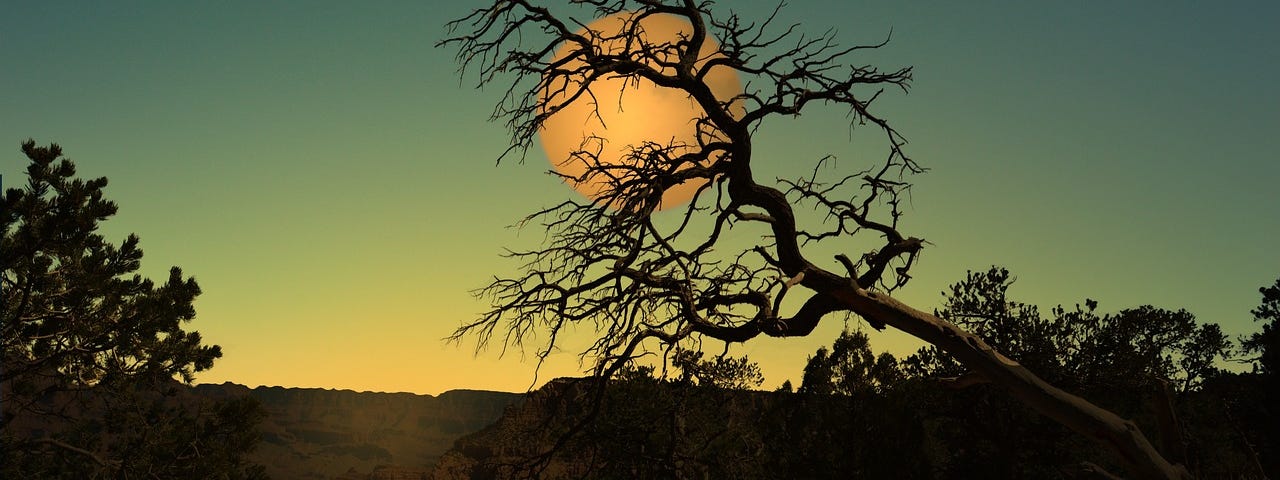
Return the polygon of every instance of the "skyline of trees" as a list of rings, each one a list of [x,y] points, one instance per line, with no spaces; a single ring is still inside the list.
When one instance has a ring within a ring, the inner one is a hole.
[[[498,479],[517,478],[536,472],[546,478],[740,478],[1067,479],[1090,478],[1120,465],[1106,460],[1101,448],[1004,394],[997,384],[955,382],[944,369],[922,370],[918,363],[946,359],[938,356],[900,360],[871,346],[864,331],[847,329],[828,346],[821,347],[809,357],[800,390],[750,391],[740,387],[752,383],[754,363],[747,357],[724,354],[707,358],[682,349],[666,373],[652,365],[630,365],[614,380],[598,405],[589,400],[594,378],[557,380],[530,394],[526,403],[481,432],[460,439],[449,463],[453,472]],[[1210,372],[1186,389],[1163,389],[1158,375],[1192,378],[1195,364],[1160,360],[1125,369],[1129,376],[1105,376],[1108,382],[1079,385],[1101,404],[1136,421],[1179,458],[1194,476],[1205,479],[1262,479],[1277,466],[1272,446],[1280,435],[1269,417],[1270,401],[1260,396],[1260,373]],[[964,295],[942,297],[951,316],[978,298],[994,312],[1014,313],[1001,319],[1010,324],[1052,323],[1054,318],[1039,318],[1005,293],[1014,276],[995,266],[987,271],[971,272],[952,286]],[[1062,328],[1036,330],[1052,337],[1036,344],[1053,346],[1044,350],[1025,349],[1024,355],[1041,355],[1040,364],[1063,366],[1063,362],[1088,362],[1071,368],[1091,372],[1109,371],[1112,355],[1076,355],[1078,345],[1099,343]],[[1104,314],[1088,302],[1080,309],[1053,309],[1056,316],[1073,316],[1082,311],[1102,318],[1141,314],[1153,323],[1166,322],[1180,330],[1187,317],[1166,314],[1181,311],[1152,307],[1132,307]],[[1185,343],[1216,342],[1193,336],[1176,343],[1158,335],[1135,339],[1174,358],[1179,350],[1198,351]],[[1099,346],[1134,359],[1132,345],[1115,341]],[[720,363],[746,368],[694,368],[701,377],[684,370],[691,359],[704,366]],[[1192,320],[1192,329],[1212,331],[1214,324]],[[1162,418],[1173,419],[1173,428],[1159,426]],[[1014,331],[1031,331],[1012,324]]]
[[[1213,391],[1257,391],[1256,378],[1274,379],[1274,372],[1262,366],[1276,352],[1265,334],[1274,330],[1280,287],[1262,287],[1262,302],[1253,312],[1260,331],[1242,338],[1255,365],[1252,377],[1220,373],[1215,366],[1232,347],[1216,324],[1197,324],[1189,313],[1146,306],[1125,309],[1115,314],[1098,314],[1091,299],[1073,309],[1053,308],[1051,317],[1041,317],[1037,309],[1007,298],[1006,291],[1014,277],[1005,269],[993,267],[954,285],[937,314],[989,335],[1022,362],[1043,366],[1050,375],[1096,381],[1076,388],[1110,392],[1108,408],[1152,416],[1152,402],[1139,396],[1152,379],[1171,378],[1179,396],[1209,388]],[[48,383],[38,406],[58,405],[76,410],[82,423],[68,425],[56,437],[24,438],[12,431],[13,409],[6,408],[6,473],[80,477],[114,471],[161,472],[192,478],[230,469],[231,478],[260,478],[261,471],[241,458],[257,442],[256,421],[263,414],[253,402],[235,401],[199,405],[194,411],[174,399],[181,394],[162,379],[200,368],[195,361],[160,363],[169,369],[148,368],[145,363],[176,352],[145,345],[133,347],[142,359],[126,363],[116,354],[115,361],[96,366],[73,362],[59,373],[77,375],[70,383]],[[28,252],[22,241],[40,244],[31,232],[57,232],[55,244],[65,247],[44,267],[56,270],[64,263],[93,272],[91,259],[124,258],[122,270],[137,269],[141,254],[132,235],[128,254],[108,255],[113,247],[88,233],[116,210],[100,196],[105,180],[73,181],[74,168],[34,160],[33,185],[47,183],[57,199],[28,195],[46,190],[33,186],[28,193],[6,194],[5,254]],[[873,355],[864,332],[844,332],[829,349],[822,348],[810,359],[798,395],[835,395],[899,399],[909,379],[959,372],[940,352],[926,348],[899,363],[888,354]],[[1262,398],[1225,400],[1231,407],[1204,406],[1205,396],[1184,397],[1222,425],[1237,427],[1238,434],[1207,427],[1201,411],[1193,410],[1182,448],[1198,472],[1218,472],[1246,465],[1251,453],[1259,468],[1274,469],[1274,433],[1265,429],[1274,419],[1264,406],[1275,393],[1264,389]],[[1028,435],[1017,442],[1024,453],[1014,457],[959,456],[947,469],[985,475],[1018,474],[1010,465],[1046,465],[1071,456],[1038,456],[1046,453],[1088,450],[1066,439],[1045,419],[1009,403],[1001,394],[988,392],[936,402],[932,405],[954,405],[938,412],[979,412],[979,422],[962,429],[933,431],[956,442],[973,442],[974,426],[1005,417],[991,432],[1020,430]],[[671,363],[687,385],[741,391],[760,387],[760,369],[744,357],[706,356],[695,350],[677,350]],[[14,400],[11,380],[30,370],[5,362],[6,402]],[[29,142],[23,148],[31,157],[59,159],[57,145],[40,148]],[[111,275],[66,276],[68,288],[93,291],[86,279],[120,277]],[[22,292],[8,287],[22,284],[16,268],[6,271],[6,295]],[[35,335],[35,340],[76,340],[70,331],[51,336]],[[173,310],[144,310],[188,312],[179,301],[161,301]],[[891,411],[886,418],[910,420],[910,412]],[[45,219],[22,215],[23,210],[53,214]],[[197,447],[202,453],[194,457],[174,454]],[[187,333],[177,345],[200,345]],[[123,456],[113,445],[121,442],[131,445]],[[143,440],[128,440],[137,431],[148,432]],[[1242,451],[1230,449],[1242,439],[1247,439]],[[6,307],[24,305],[6,296]],[[1206,449],[1223,460],[1205,460]],[[91,387],[75,383],[86,379],[98,382]],[[921,441],[912,434],[894,441]],[[84,373],[87,367],[102,372],[95,376]],[[1119,364],[1125,371],[1099,367]],[[866,404],[884,408],[883,400]],[[7,324],[10,334],[20,322]],[[73,261],[78,251],[91,252]],[[40,270],[25,270],[33,279]],[[6,337],[6,347],[19,344]],[[88,463],[67,460],[89,457]],[[173,315],[180,326],[184,316]]]
[[[771,427],[798,442],[819,415],[840,415],[801,401],[814,395],[850,397],[853,406],[887,412],[883,420],[852,416],[839,432],[877,432],[887,441],[832,437],[855,451],[852,462],[867,462],[885,445],[913,445],[940,456],[935,445],[972,445],[975,450],[955,453],[944,467],[968,476],[1052,476],[1024,465],[1062,465],[1085,458],[1100,476],[1122,468],[1142,478],[1184,478],[1229,465],[1273,469],[1278,457],[1271,431],[1280,365],[1280,281],[1261,288],[1262,302],[1252,313],[1259,330],[1234,343],[1217,324],[1199,324],[1189,312],[1143,305],[1103,314],[1093,300],[1044,312],[1006,297],[1013,276],[1001,268],[969,273],[931,314],[903,304],[891,296],[912,279],[911,269],[929,242],[907,234],[901,223],[913,176],[927,170],[906,153],[906,140],[872,105],[884,90],[908,90],[911,68],[883,70],[854,63],[859,53],[885,43],[841,47],[831,34],[811,37],[714,11],[708,1],[580,0],[599,14],[636,15],[619,33],[577,31],[570,22],[525,0],[499,0],[450,25],[465,32],[441,43],[458,47],[462,67],[478,68],[485,83],[507,76],[517,77],[494,114],[512,130],[511,153],[529,147],[540,125],[565,104],[538,93],[561,87],[570,101],[588,101],[592,81],[612,76],[681,90],[706,113],[693,121],[696,145],[651,143],[634,146],[626,166],[606,162],[584,147],[570,158],[593,165],[576,182],[607,180],[601,198],[561,203],[524,219],[548,230],[548,244],[510,254],[523,263],[518,274],[498,277],[480,292],[493,309],[456,330],[454,338],[530,347],[540,359],[556,350],[562,333],[585,326],[600,334],[582,355],[595,360],[597,378],[654,373],[628,370],[636,358],[655,352],[675,367],[685,387],[739,392],[758,388],[764,378],[747,358],[704,357],[703,340],[740,343],[764,336],[805,336],[837,314],[855,315],[877,330],[894,327],[930,343],[905,359],[874,353],[864,331],[847,331],[809,358],[793,409],[816,408],[812,418],[787,417]],[[242,457],[259,440],[255,426],[263,411],[251,401],[186,404],[180,387],[212,367],[222,352],[190,328],[200,287],[176,265],[161,283],[137,275],[143,253],[134,234],[115,244],[95,232],[118,208],[103,197],[107,178],[81,179],[58,145],[38,146],[31,139],[21,146],[30,163],[26,188],[8,189],[3,195],[3,306],[0,310],[0,394],[3,398],[0,472],[5,478],[143,476],[262,478],[262,470]],[[879,132],[885,155],[856,170],[823,179],[827,158],[791,179],[761,180],[753,171],[752,134],[769,118],[799,115],[820,104],[845,108],[855,127]],[[742,420],[708,436],[702,447],[678,441],[686,426],[673,424],[667,459],[692,459],[712,447],[748,460],[724,434],[750,431]],[[642,41],[639,17],[671,14],[690,20],[690,36],[665,42]],[[666,189],[701,180],[706,184],[673,224],[652,220]],[[703,81],[711,68],[731,69],[759,81],[740,96],[720,98]],[[925,379],[941,387],[917,401],[939,424],[894,433],[892,420],[908,426],[922,414],[889,406],[924,390]],[[548,60],[542,47],[563,44],[580,65]],[[1246,356],[1251,373],[1224,372],[1220,367],[1236,351]],[[819,260],[812,245],[835,243],[847,252]],[[690,398],[715,409],[715,395],[670,397],[682,409]],[[699,52],[715,36],[722,44],[710,61]],[[592,48],[605,41],[631,45],[621,53]],[[818,224],[796,211],[813,207],[827,218]],[[1006,465],[994,465],[1002,451],[1024,450]],[[890,453],[876,460],[904,464],[911,458]],[[742,249],[726,238],[758,238]],[[713,409],[693,425],[715,422]],[[523,43],[541,33],[551,43]],[[1096,442],[1069,436],[1069,428]]]

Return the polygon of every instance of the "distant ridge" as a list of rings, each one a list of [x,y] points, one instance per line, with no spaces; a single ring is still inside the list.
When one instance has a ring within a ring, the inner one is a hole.
[[[269,415],[261,424],[262,441],[250,459],[266,467],[268,475],[277,479],[344,479],[388,478],[405,479],[425,478],[442,454],[451,448],[458,438],[481,429],[497,420],[508,406],[522,403],[524,394],[463,389],[446,391],[437,396],[411,393],[357,392],[353,390],[267,386],[253,387],[228,382],[220,384],[200,384],[191,388],[197,396],[214,399],[248,395],[257,399]]]
[[[306,387],[291,387],[262,385],[255,387],[251,387],[233,382],[227,381],[220,383],[202,383],[192,386],[198,392],[207,392],[213,395],[218,395],[223,391],[248,393],[259,390],[293,390],[323,392],[386,395],[404,395],[422,397],[439,398],[447,395],[472,393],[524,395],[523,393],[464,388],[447,390],[436,395],[407,392],[393,392],[364,390],[360,391],[342,388]]]

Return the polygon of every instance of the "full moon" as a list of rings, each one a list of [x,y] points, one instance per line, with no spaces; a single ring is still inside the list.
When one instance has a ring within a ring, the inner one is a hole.
[[[698,146],[696,120],[705,116],[704,110],[685,91],[659,86],[645,79],[630,79],[608,74],[593,81],[589,89],[591,95],[584,94],[546,119],[539,132],[541,144],[556,171],[572,178],[582,178],[592,161],[573,152],[587,151],[597,155],[595,160],[604,165],[634,165],[635,161],[627,157],[634,149],[648,142],[671,148],[670,155],[674,156],[694,151]],[[640,22],[639,45],[671,45],[691,35],[692,27],[684,17],[662,14],[645,17]],[[736,72],[728,67],[713,67],[703,79],[718,100],[725,103],[743,91]],[[669,188],[663,195],[659,208],[671,208],[688,202],[707,181],[687,181]],[[618,36],[633,13],[622,13],[593,21],[577,33],[584,36],[591,30],[605,37]],[[556,79],[541,92],[542,105],[555,105],[563,102],[582,84],[571,76],[569,80]],[[577,192],[592,200],[598,198],[610,185],[608,173],[587,177],[582,181],[566,180]],[[717,54],[720,45],[708,34],[699,53],[699,66]],[[603,53],[621,53],[625,47],[620,39],[598,45]],[[555,52],[554,60],[565,58],[578,45],[567,42]],[[561,69],[575,69],[583,66],[581,61],[565,64]],[[673,73],[670,67],[664,68],[650,62],[650,66],[665,74]]]

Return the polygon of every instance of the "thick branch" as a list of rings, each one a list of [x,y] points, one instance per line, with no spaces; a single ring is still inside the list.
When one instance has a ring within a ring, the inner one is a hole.
[[[459,60],[480,70],[481,84],[506,71],[517,77],[494,113],[513,131],[513,149],[528,148],[543,121],[571,101],[593,101],[588,87],[598,78],[619,78],[682,90],[706,113],[696,120],[700,145],[646,144],[633,149],[634,166],[609,164],[585,151],[574,154],[589,165],[581,180],[596,175],[610,180],[608,191],[588,205],[568,205],[540,212],[553,241],[536,251],[517,254],[528,261],[523,278],[497,280],[481,293],[494,299],[494,309],[454,335],[477,331],[482,344],[500,321],[507,320],[507,344],[518,344],[539,327],[551,333],[541,352],[550,352],[565,323],[593,321],[601,337],[588,351],[601,360],[596,373],[608,375],[630,359],[648,338],[673,346],[695,334],[738,343],[760,335],[785,336],[809,334],[828,313],[844,310],[856,313],[876,327],[893,326],[947,351],[980,378],[1002,386],[1029,406],[1113,450],[1136,477],[1157,479],[1189,479],[1187,471],[1164,460],[1134,424],[1047,383],[956,325],[898,302],[885,293],[903,285],[925,241],[900,232],[900,202],[910,190],[906,176],[925,171],[904,152],[905,138],[870,108],[884,88],[905,90],[912,77],[910,67],[886,72],[847,64],[855,52],[885,44],[839,47],[830,35],[791,40],[792,28],[777,36],[765,35],[764,27],[743,26],[734,15],[719,21],[710,15],[709,2],[581,0],[573,3],[593,5],[597,16],[630,15],[621,33],[571,32],[566,22],[524,0],[501,0],[450,26],[471,25],[474,31],[441,43],[459,45]],[[881,133],[888,153],[867,169],[827,185],[817,180],[817,168],[809,179],[783,183],[785,190],[757,183],[753,173],[752,130],[770,116],[802,114],[808,106],[825,104],[847,109],[853,126],[870,125]],[[675,232],[662,233],[650,219],[664,190],[690,179],[716,180],[715,204],[690,204]],[[863,231],[880,237],[883,246],[854,260],[837,256],[847,273],[838,276],[811,263],[802,250],[805,242],[848,238]],[[662,43],[638,41],[638,19],[658,14],[683,16],[694,27],[689,35]],[[731,99],[716,98],[704,80],[710,68],[729,68],[752,76],[756,88]],[[762,228],[761,242],[734,253],[715,255],[726,230]],[[815,205],[827,218],[819,228],[800,228],[788,194]],[[713,221],[709,234],[690,249],[679,240],[692,216],[701,211]],[[789,319],[776,312],[786,291],[801,287],[811,292],[801,308]],[[722,48],[709,58],[698,58],[710,28],[719,31]],[[548,35],[532,49],[519,47],[523,33]],[[570,46],[566,58],[549,60],[549,54],[562,44]],[[539,80],[525,90],[527,76]],[[623,44],[621,52],[604,45]]]
[[[1136,477],[1148,479],[1192,479],[1190,473],[1182,466],[1169,463],[1156,450],[1132,421],[1124,419],[1081,398],[1050,385],[1016,362],[995,351],[980,339],[937,317],[912,308],[886,295],[850,287],[833,292],[840,300],[857,313],[866,317],[873,317],[915,336],[948,352],[964,364],[1007,390],[1012,395],[1041,413],[1083,435],[1113,449]]]

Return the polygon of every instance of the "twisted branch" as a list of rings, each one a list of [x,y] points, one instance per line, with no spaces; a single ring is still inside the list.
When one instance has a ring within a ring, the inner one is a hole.
[[[535,352],[542,360],[554,349],[566,325],[592,324],[599,337],[581,355],[596,362],[595,374],[607,376],[646,351],[668,352],[681,342],[713,338],[727,343],[745,342],[762,334],[777,337],[808,335],[828,314],[856,313],[877,328],[893,326],[948,351],[980,378],[1000,385],[1038,411],[1113,449],[1134,475],[1143,478],[1189,478],[1186,470],[1162,459],[1134,424],[1045,382],[956,325],[898,302],[887,294],[905,285],[926,241],[902,233],[900,201],[910,193],[910,176],[926,171],[905,153],[906,139],[871,108],[885,89],[906,90],[911,80],[911,68],[883,71],[851,62],[862,50],[879,48],[888,43],[840,47],[830,31],[813,38],[797,34],[795,25],[773,32],[777,10],[760,24],[744,23],[736,14],[713,14],[711,2],[646,0],[573,0],[572,5],[589,8],[593,17],[622,16],[622,28],[615,33],[590,30],[583,21],[517,0],[500,0],[448,25],[470,31],[438,44],[457,48],[462,73],[476,72],[482,86],[502,75],[515,78],[492,114],[512,131],[511,145],[498,159],[519,151],[521,160],[545,120],[573,102],[591,102],[600,117],[591,86],[606,77],[676,89],[688,95],[705,113],[695,121],[697,144],[665,144],[659,139],[633,147],[624,163],[603,162],[589,137],[566,161],[583,162],[588,171],[567,181],[601,181],[606,187],[589,202],[566,202],[526,217],[521,226],[536,222],[548,232],[548,241],[534,250],[508,253],[522,263],[519,277],[499,278],[475,293],[491,302],[492,309],[454,332],[454,341],[473,336],[482,349],[500,329],[503,348],[545,335]],[[880,132],[886,154],[860,171],[828,183],[817,178],[827,159],[820,159],[809,177],[761,185],[752,173],[752,133],[767,117],[803,115],[813,104],[847,109],[852,129],[868,126]],[[846,242],[871,234],[884,243],[857,257],[837,256],[844,273],[828,272],[805,257],[803,247],[810,242]],[[688,206],[672,218],[655,215],[664,191],[688,180],[706,182]],[[678,16],[691,28],[678,39],[644,39],[641,19],[659,15]],[[713,69],[729,69],[749,78],[747,90],[729,99],[716,98],[705,80]],[[825,214],[819,224],[800,226],[793,207],[809,203]],[[784,313],[783,296],[795,289],[807,290],[803,303],[792,313]],[[711,35],[721,46],[709,57],[701,54]],[[561,45],[564,56],[550,56]]]

